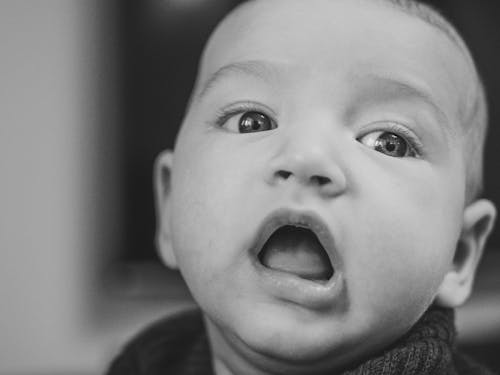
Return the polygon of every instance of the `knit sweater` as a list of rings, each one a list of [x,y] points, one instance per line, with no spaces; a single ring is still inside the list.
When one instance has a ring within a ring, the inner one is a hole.
[[[197,310],[191,310],[162,320],[154,324],[141,333],[127,345],[119,356],[112,363],[106,375],[213,375],[212,365],[209,345],[201,313]],[[345,371],[341,375],[494,375],[493,373],[458,352],[455,345],[456,333],[454,323],[454,311],[449,309],[431,308],[404,337],[393,346],[365,362]]]

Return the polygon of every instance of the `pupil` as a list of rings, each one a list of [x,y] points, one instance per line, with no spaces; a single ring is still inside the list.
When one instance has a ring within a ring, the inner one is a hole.
[[[270,119],[262,113],[249,111],[243,114],[240,119],[239,126],[239,131],[242,133],[247,133],[252,132],[269,130],[272,129]]]
[[[394,143],[387,143],[386,148],[389,152],[393,152],[394,151],[396,147]]]
[[[381,135],[377,141],[376,150],[391,156],[398,157],[403,157],[406,155],[408,146],[405,140],[399,136],[395,134],[386,132]]]

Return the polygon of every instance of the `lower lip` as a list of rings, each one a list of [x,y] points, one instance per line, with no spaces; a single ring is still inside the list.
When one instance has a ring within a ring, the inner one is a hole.
[[[261,285],[265,290],[276,298],[314,310],[323,310],[343,306],[344,304],[342,300],[346,295],[342,292],[344,284],[343,279],[339,272],[335,272],[329,280],[325,281],[314,281],[302,278],[294,274],[269,268],[256,261],[255,266],[259,276],[259,281]]]

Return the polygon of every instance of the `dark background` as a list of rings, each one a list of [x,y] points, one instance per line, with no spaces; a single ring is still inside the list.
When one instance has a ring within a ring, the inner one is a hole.
[[[120,153],[122,197],[121,206],[123,210],[119,250],[114,261],[128,264],[150,262],[159,262],[154,245],[155,222],[152,183],[152,167],[155,158],[161,150],[173,147],[175,136],[184,114],[184,109],[196,76],[198,60],[210,32],[222,17],[241,1],[229,0],[166,0],[118,1],[114,4],[117,16],[118,54],[118,110],[121,114],[120,137]],[[500,119],[499,107],[496,103],[500,97],[500,74],[497,68],[500,64],[500,28],[498,21],[500,14],[498,2],[490,1],[451,0],[427,1],[437,8],[454,23],[470,47],[487,89],[490,107],[490,131],[487,139],[485,173],[485,196],[500,204],[500,181],[497,170],[500,151],[497,145],[500,135],[497,124]],[[500,344],[497,340],[486,343],[467,343],[464,349],[500,372]],[[480,280],[478,287],[485,289],[498,288],[498,271],[494,263],[486,260],[488,285]],[[496,228],[490,240],[486,254],[495,255],[495,259],[500,259],[500,228]]]
[[[122,230],[123,247],[119,257],[127,261],[156,259],[156,254],[153,241],[155,226],[152,180],[152,168],[155,157],[161,150],[172,147],[197,70],[197,64],[204,44],[211,30],[228,11],[240,2],[233,0],[206,1],[198,0],[145,0],[141,1],[122,1],[117,4],[119,47],[119,65],[121,88],[122,138],[123,204],[125,221]],[[499,131],[496,125],[500,118],[499,108],[496,104],[500,95],[500,45],[499,6],[493,1],[450,0],[446,1],[428,1],[453,21],[470,47],[486,84],[490,105],[490,131],[487,143],[485,174],[486,178],[485,195],[500,204],[500,181],[497,170]],[[500,247],[500,230],[496,230],[491,237],[488,251],[497,251]]]

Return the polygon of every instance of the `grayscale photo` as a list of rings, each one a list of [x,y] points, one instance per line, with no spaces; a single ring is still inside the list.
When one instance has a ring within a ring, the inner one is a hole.
[[[500,204],[500,106],[500,4],[465,0],[0,0],[0,79],[1,85],[0,138],[0,247],[3,260],[0,275],[0,375],[500,375],[500,230],[497,217]]]

